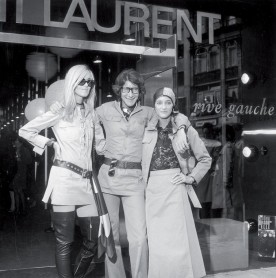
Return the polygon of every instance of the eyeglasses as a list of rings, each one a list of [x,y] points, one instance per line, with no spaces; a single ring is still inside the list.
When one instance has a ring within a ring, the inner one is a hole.
[[[95,86],[95,81],[93,80],[88,80],[82,79],[78,84],[79,86],[83,86],[87,83],[88,86],[92,88]]]
[[[133,88],[127,87],[122,87],[122,93],[127,94],[131,91],[133,95],[138,95],[139,93],[139,88],[137,87],[131,87]]]
[[[115,174],[115,168],[117,165],[117,161],[118,163],[117,159],[112,159],[110,165],[110,167],[108,171],[108,175],[111,177],[113,177]]]

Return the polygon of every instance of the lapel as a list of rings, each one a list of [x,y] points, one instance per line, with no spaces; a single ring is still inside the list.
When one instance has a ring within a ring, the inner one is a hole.
[[[140,104],[140,102],[138,102],[136,106],[132,112],[131,111],[130,117],[136,113],[140,112],[143,108],[142,107]]]
[[[114,106],[115,108],[122,117],[125,118],[122,109],[121,111],[120,102],[118,101],[114,101]]]

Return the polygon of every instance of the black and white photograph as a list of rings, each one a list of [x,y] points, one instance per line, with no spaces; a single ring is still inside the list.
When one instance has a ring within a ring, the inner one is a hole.
[[[276,278],[276,18],[276,0],[0,0],[0,278],[256,278]]]

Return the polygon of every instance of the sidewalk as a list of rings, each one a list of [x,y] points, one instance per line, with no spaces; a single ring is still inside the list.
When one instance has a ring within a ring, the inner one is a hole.
[[[230,277],[243,278],[275,278],[276,276],[276,267],[268,267],[270,268],[253,269],[247,270],[243,270],[227,272],[209,275],[206,276],[206,278],[226,278]]]
[[[35,207],[30,209],[26,216],[17,216],[7,213],[6,210],[0,208],[0,268],[0,278],[57,278],[54,255],[55,239],[53,233],[45,233],[44,229],[50,226],[50,212],[44,209],[44,205],[39,204]],[[249,266],[243,270],[230,271],[213,274],[208,274],[205,278],[230,278],[234,277],[241,278],[276,278],[276,261],[270,262],[260,262],[257,258],[257,252],[249,252]],[[104,264],[99,264],[95,269],[88,277],[99,278],[104,278]],[[126,270],[129,270],[130,264],[127,258],[126,251],[124,257]],[[80,237],[76,233],[76,246],[81,243]],[[250,238],[250,242],[256,242],[255,239]]]

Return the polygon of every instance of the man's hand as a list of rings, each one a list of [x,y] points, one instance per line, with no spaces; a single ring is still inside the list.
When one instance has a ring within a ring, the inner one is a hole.
[[[54,138],[52,138],[45,144],[49,147],[52,147],[55,142],[56,142]]]
[[[185,128],[182,128],[178,130],[175,136],[175,141],[176,151],[179,153],[181,153],[188,149],[189,147],[186,136],[184,129]]]
[[[57,114],[61,112],[61,111],[64,107],[65,106],[61,103],[56,101],[56,102],[51,105],[50,107],[50,111],[55,114]]]

